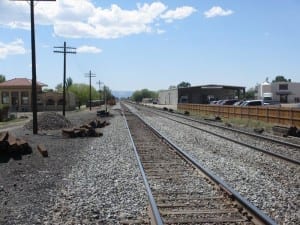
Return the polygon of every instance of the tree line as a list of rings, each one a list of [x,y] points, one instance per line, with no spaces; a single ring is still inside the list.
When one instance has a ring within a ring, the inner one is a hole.
[[[86,84],[82,83],[73,83],[72,77],[68,77],[66,80],[66,88],[67,92],[69,92],[73,93],[76,97],[78,107],[87,103],[90,99],[90,86]],[[91,88],[91,100],[104,100],[105,96],[107,101],[115,98],[114,97],[110,89],[108,86],[104,86],[102,90],[96,90],[92,85]],[[62,92],[63,90],[63,84],[59,83],[55,88],[57,92]],[[50,89],[48,90],[43,90],[46,91],[54,91]]]
[[[144,98],[148,98],[157,99],[158,97],[158,93],[157,91],[153,91],[146,89],[141,89],[143,90],[138,90],[133,93],[131,97],[131,100],[138,102],[141,102]],[[176,86],[170,86],[169,89],[178,88],[190,87],[192,85],[188,82],[183,81]]]

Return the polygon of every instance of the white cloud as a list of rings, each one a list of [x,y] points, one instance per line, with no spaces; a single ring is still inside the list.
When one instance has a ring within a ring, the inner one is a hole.
[[[77,48],[77,52],[80,53],[90,53],[94,54],[101,53],[102,51],[102,49],[92,46],[91,46],[83,45],[85,46],[81,46]]]
[[[234,13],[232,10],[225,10],[223,9],[219,6],[213,6],[211,9],[205,12],[204,13],[204,14],[206,18],[210,18],[218,16],[226,16],[230,15]]]
[[[157,29],[157,34],[162,34],[166,32],[166,31],[161,29]]]
[[[16,1],[2,0],[0,2],[0,7],[1,11],[0,16],[0,24],[4,26],[7,26],[12,28],[16,28],[29,29],[30,27],[29,7],[27,3],[27,2]]]
[[[24,47],[24,43],[22,39],[17,39],[17,40],[10,43],[5,44],[5,43],[0,42],[0,59],[4,59],[5,58],[9,55],[16,55],[25,54],[26,52],[25,48]]]
[[[12,21],[14,22],[10,22],[6,24],[7,26],[13,29],[22,28],[20,29],[30,30],[31,27],[30,23],[26,22],[18,21]]]
[[[97,8],[92,16],[90,16],[85,24],[84,28],[88,28],[85,33],[86,33],[90,36],[107,39],[110,38],[117,38],[128,35],[135,34],[151,32],[152,28],[151,26],[159,16],[163,12],[166,10],[166,6],[159,2],[155,2],[151,4],[138,5],[138,8],[135,10],[123,10],[118,6],[114,4],[108,9]]]
[[[43,2],[37,2],[35,8],[35,23],[41,25],[53,25],[54,35],[57,36],[72,38],[104,38],[102,39],[118,38],[130,35],[143,33],[156,32],[153,27],[161,20],[165,20],[169,22],[176,20],[183,19],[191,15],[195,10],[194,8],[187,6],[180,7],[173,10],[166,11],[168,7],[163,3],[158,1],[150,3],[138,4],[135,9],[126,10],[115,4],[107,8],[96,7],[91,0],[56,0],[56,2],[47,1]],[[30,16],[29,15],[29,7],[28,2],[4,0],[0,0],[0,6],[1,10],[0,19],[0,25],[13,28],[29,29]]]
[[[176,20],[183,19],[189,16],[193,13],[196,12],[196,9],[192,7],[186,6],[178,8],[177,8],[174,10],[168,10],[167,12],[160,16],[161,18],[167,20],[165,21],[169,23],[174,21],[172,20]]]
[[[80,22],[64,22],[60,21],[54,24],[54,32],[55,36],[61,36],[71,38],[83,38],[81,37],[89,38],[93,38],[97,37],[95,30],[92,26],[86,23]]]

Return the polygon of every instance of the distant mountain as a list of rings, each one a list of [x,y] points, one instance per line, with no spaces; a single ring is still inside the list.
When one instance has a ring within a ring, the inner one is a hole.
[[[133,93],[133,91],[112,91],[112,94],[117,98],[126,98],[130,97]]]

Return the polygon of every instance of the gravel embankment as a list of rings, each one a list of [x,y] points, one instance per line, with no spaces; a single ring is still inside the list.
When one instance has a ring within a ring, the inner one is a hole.
[[[109,117],[110,125],[102,129],[103,136],[99,138],[80,138],[70,139],[61,137],[61,130],[40,130],[38,135],[33,135],[31,131],[24,128],[17,128],[10,131],[17,136],[26,138],[33,150],[32,154],[23,156],[19,161],[11,159],[7,162],[0,162],[0,197],[1,201],[0,224],[20,224],[24,225],[28,224],[119,224],[120,219],[143,217],[146,210],[147,200],[145,191],[123,118],[117,110],[111,110],[113,117]],[[83,111],[67,113],[67,117],[73,124],[78,126],[96,117],[96,112]],[[36,149],[36,145],[41,143],[45,145],[49,153],[49,158],[43,158]]]
[[[300,224],[300,205],[299,198],[300,176],[300,170],[299,166],[293,165],[282,160],[270,157],[262,153],[254,152],[250,149],[211,135],[157,116],[149,116],[148,113],[144,114],[141,110],[134,110],[139,114],[154,127],[167,136],[176,144],[185,150],[205,166],[211,170],[256,206],[261,209],[279,224],[289,225]]]

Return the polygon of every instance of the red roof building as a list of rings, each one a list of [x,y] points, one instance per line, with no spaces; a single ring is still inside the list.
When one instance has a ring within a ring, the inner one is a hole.
[[[1,83],[0,82],[0,86],[1,90],[3,86],[3,88],[8,88],[8,87],[12,88],[17,87],[30,87],[31,89],[32,81],[31,79],[23,78],[15,78]],[[40,87],[46,86],[48,85],[38,82],[36,84],[38,89],[39,86]]]
[[[0,104],[4,104],[9,105],[10,108],[16,111],[30,111],[31,109],[32,84],[32,80],[31,79],[23,78],[15,78],[10,80],[0,83]],[[36,83],[37,93],[42,93],[42,87],[48,85],[38,82]]]
[[[0,83],[0,104],[9,105],[10,110],[11,112],[26,111],[32,111],[31,107],[32,101],[31,99],[32,95],[32,80],[25,78],[16,78]],[[42,93],[42,87],[47,86],[46,84],[39,82],[36,83],[37,93],[37,101],[38,111],[57,111],[62,109],[63,101],[63,97],[62,93],[54,92],[48,92]],[[66,102],[66,110],[71,110],[75,109],[76,105],[76,99],[74,94],[68,92]]]

